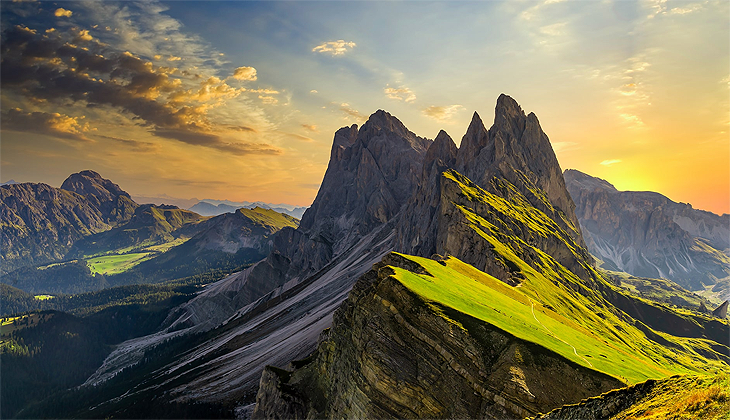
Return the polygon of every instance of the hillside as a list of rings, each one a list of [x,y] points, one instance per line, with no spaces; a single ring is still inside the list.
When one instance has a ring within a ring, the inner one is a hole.
[[[239,209],[234,213],[224,213],[201,222],[194,227],[196,234],[182,244],[141,263],[114,278],[114,282],[121,283],[156,282],[198,274],[214,268],[232,269],[261,260],[269,253],[273,244],[273,234],[286,227],[296,228],[300,222],[293,217],[273,211],[257,207],[253,209]]]

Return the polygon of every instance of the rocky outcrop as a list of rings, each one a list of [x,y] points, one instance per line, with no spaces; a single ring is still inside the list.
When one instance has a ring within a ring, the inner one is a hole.
[[[713,309],[712,315],[715,317],[723,319],[727,317],[728,308],[729,302],[730,301],[726,300],[714,310]]]
[[[0,186],[0,222],[3,226],[0,231],[2,264],[0,269],[3,274],[20,267],[46,263],[63,258],[77,240],[90,235],[107,230],[130,219],[138,206],[115,184],[92,171],[84,171],[70,176],[64,183],[65,188],[55,188],[45,184],[25,183]]]
[[[392,277],[392,267],[401,267],[413,272],[423,272],[420,266],[395,254],[390,254],[361,277],[354,287],[348,299],[335,313],[331,329],[324,332],[317,350],[310,358],[292,363],[289,369],[267,368],[263,373],[253,418],[520,418],[601,393],[621,384],[618,380],[576,365],[547,349],[519,339],[487,323],[424,301]]]
[[[649,192],[618,191],[609,183],[574,170],[566,170],[565,177],[568,188],[577,205],[576,212],[587,240],[590,251],[604,262],[604,268],[626,272],[638,276],[670,279],[685,287],[696,290],[706,285],[715,284],[717,280],[730,276],[730,257],[721,251],[727,249],[730,238],[730,215],[718,216],[710,213],[692,209],[689,205],[673,202],[660,194]]]

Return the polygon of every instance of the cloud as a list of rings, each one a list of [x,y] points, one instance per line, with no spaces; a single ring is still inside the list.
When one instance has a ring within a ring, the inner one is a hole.
[[[383,90],[387,97],[391,99],[402,100],[409,103],[416,100],[416,95],[407,87],[402,86],[398,88],[387,87]]]
[[[93,130],[88,123],[83,122],[84,117],[73,117],[57,113],[33,112],[25,112],[17,107],[1,113],[2,121],[2,130],[37,133],[65,139],[78,140],[85,142],[93,142],[83,134]]]
[[[345,41],[341,39],[341,40],[325,42],[317,46],[312,49],[313,52],[325,53],[329,53],[333,56],[342,55],[344,54],[356,46],[356,43],[351,41]]]
[[[301,124],[302,127],[309,131],[317,133],[319,132],[316,125],[305,124]]]
[[[623,113],[619,115],[629,128],[639,129],[645,127],[645,123],[643,121],[639,116],[632,114],[627,113]]]
[[[606,166],[610,166],[614,164],[620,163],[623,162],[619,159],[613,159],[611,160],[605,160],[601,162],[600,161],[600,165]]]
[[[234,70],[232,77],[238,80],[249,81],[257,81],[257,70],[252,67],[239,67]]]
[[[578,144],[579,143],[573,142],[551,142],[552,147],[553,149],[556,153],[577,148]]]
[[[259,95],[258,98],[265,104],[276,104],[278,103],[278,99],[272,96],[263,95]]]
[[[111,140],[129,148],[135,151],[144,152],[148,152],[159,149],[159,145],[149,142],[144,142],[135,140],[125,139],[117,137],[101,135],[97,137],[99,137],[104,139]]]
[[[55,10],[54,15],[57,17],[71,17],[73,13],[72,11],[63,8],[59,8]]]
[[[314,139],[313,139],[309,137],[293,133],[284,133],[287,135],[298,140],[304,141],[307,142],[314,142]]]
[[[265,144],[234,142],[229,142],[225,141],[215,134],[211,133],[186,131],[187,130],[175,130],[157,129],[152,133],[156,136],[169,139],[173,139],[187,144],[207,147],[240,156],[252,154],[275,155],[279,155],[283,153],[281,149],[271,145]]]
[[[310,93],[312,94],[316,94],[319,92],[316,90],[310,90]]]
[[[438,121],[446,121],[450,120],[453,115],[460,110],[464,108],[462,105],[451,105],[449,106],[431,106],[423,110],[423,114]]]
[[[362,114],[358,111],[350,107],[351,106],[347,103],[341,103],[339,106],[339,110],[350,116],[354,117],[361,120],[366,119],[366,116]]]

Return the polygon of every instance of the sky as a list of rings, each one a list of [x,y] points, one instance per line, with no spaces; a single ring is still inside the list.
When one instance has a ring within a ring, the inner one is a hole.
[[[620,190],[656,190],[672,199],[720,214],[730,212],[730,1],[546,1],[420,2],[252,2],[236,1],[116,2],[67,2],[1,1],[2,44],[0,68],[0,181],[60,183],[72,173],[91,168],[135,195],[265,202],[310,205],[325,173],[334,132],[342,126],[364,123],[372,112],[385,108],[418,135],[433,139],[442,128],[459,144],[474,111],[490,126],[499,93],[511,95],[526,112],[534,112],[551,141],[563,169],[573,168],[610,181]]]

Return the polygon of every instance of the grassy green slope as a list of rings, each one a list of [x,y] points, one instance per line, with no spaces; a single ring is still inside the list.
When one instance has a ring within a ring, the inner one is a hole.
[[[273,226],[277,228],[277,230],[286,227],[296,228],[299,224],[299,220],[293,217],[283,213],[280,213],[270,209],[264,209],[256,206],[254,209],[241,208],[236,211],[244,215],[253,222],[265,226]]]
[[[543,346],[578,364],[603,372],[629,383],[635,383],[650,378],[659,378],[678,373],[712,372],[728,367],[724,363],[707,359],[690,349],[700,344],[705,350],[710,351],[709,343],[687,343],[688,339],[672,338],[689,348],[680,353],[664,347],[646,338],[644,334],[625,322],[613,318],[614,325],[607,326],[598,316],[594,325],[586,325],[586,320],[576,316],[576,311],[565,314],[550,309],[533,298],[528,286],[512,287],[452,257],[440,262],[425,258],[403,255],[424,267],[428,274],[416,274],[400,268],[394,268],[397,280],[429,302],[441,304],[494,325],[517,337]],[[559,290],[548,291],[567,299],[571,299]]]
[[[709,373],[728,368],[727,347],[698,334],[679,337],[658,331],[631,317],[608,301],[606,296],[618,297],[629,303],[658,311],[667,318],[688,323],[701,332],[703,323],[714,322],[713,327],[727,332],[728,322],[712,320],[700,314],[674,310],[640,298],[628,297],[579,256],[578,247],[570,235],[543,213],[536,209],[510,184],[502,180],[496,181],[508,199],[487,192],[454,171],[447,171],[442,176],[461,187],[461,204],[453,203],[473,230],[490,245],[495,258],[502,260],[511,270],[521,272],[522,283],[515,288],[452,257],[440,263],[429,259],[407,256],[427,270],[432,275],[418,275],[396,268],[397,279],[428,301],[444,305],[488,322],[516,336],[546,347],[581,365],[601,371],[629,383],[635,383],[650,378],[659,378],[678,373]],[[534,244],[563,241],[591,278],[580,278]],[[492,222],[485,219],[485,203]]]

